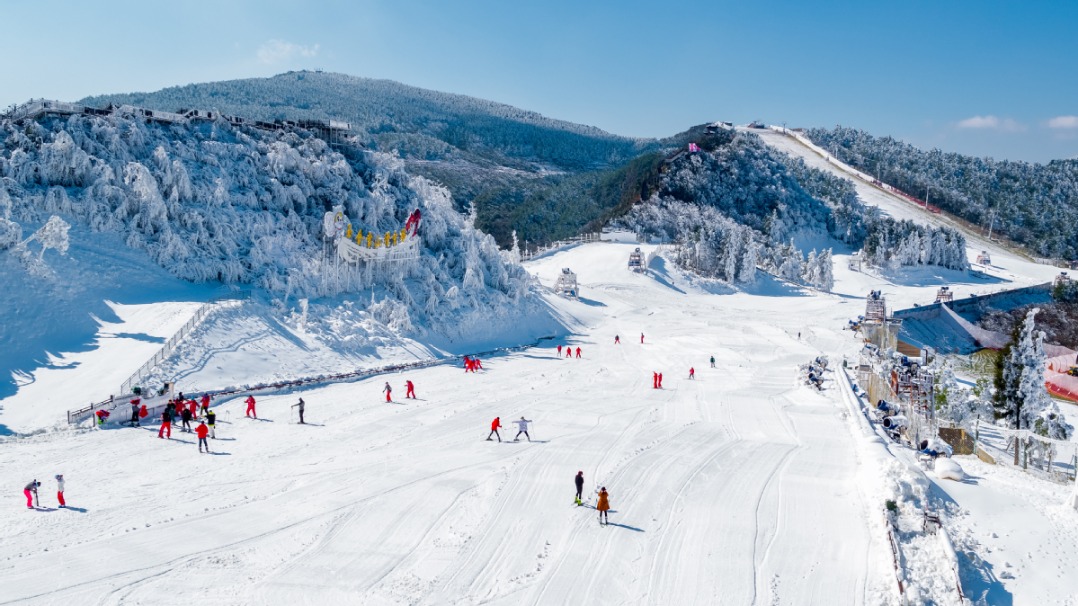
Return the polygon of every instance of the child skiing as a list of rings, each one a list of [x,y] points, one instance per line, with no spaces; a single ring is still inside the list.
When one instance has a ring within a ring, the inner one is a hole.
[[[211,452],[208,446],[207,436],[209,431],[205,422],[200,422],[195,431],[198,438],[199,453],[203,453],[203,446],[205,446],[205,452],[207,453]]]
[[[292,408],[298,408],[299,416],[299,424],[305,424],[304,417],[305,404],[303,399],[300,398],[297,404],[292,405]]]
[[[246,400],[247,407],[245,415],[257,419],[257,416],[255,406],[256,402],[254,396],[250,394]]]
[[[501,442],[500,434],[498,430],[501,426],[500,421],[500,417],[495,417],[491,424],[491,432],[488,434],[487,441],[491,441],[491,435],[495,435],[498,437],[498,441]]]
[[[215,432],[215,428],[216,414],[213,410],[208,410],[206,414],[206,422],[209,429],[211,439],[216,439]]]
[[[519,441],[519,435],[524,434],[530,443],[530,436],[528,432],[528,425],[531,421],[526,419],[522,416],[519,420],[514,422],[518,425],[518,435],[517,433],[513,441]]]
[[[600,524],[608,524],[608,510],[610,509],[608,492],[605,487],[601,487],[598,498],[598,502],[596,508],[599,513],[599,518]]]
[[[388,403],[392,402],[391,397],[392,388],[388,382],[386,382],[383,391],[386,395],[386,402]]]
[[[416,399],[413,382],[409,380],[406,380],[406,398]]]
[[[158,437],[163,439],[165,431],[167,433],[167,438],[171,439],[171,426],[173,418],[173,410],[171,406],[167,406],[162,413],[162,421]]]
[[[33,481],[24,487],[24,495],[26,496],[28,509],[33,509],[38,493],[38,488],[42,484],[35,479]]]
[[[59,504],[59,508],[65,508],[66,506],[65,500],[64,498],[65,482],[62,474],[57,474],[55,478],[57,482],[57,496]]]
[[[583,503],[582,498],[582,494],[584,482],[583,471],[579,471],[574,480],[576,489],[575,501],[574,501],[576,505],[581,506]]]

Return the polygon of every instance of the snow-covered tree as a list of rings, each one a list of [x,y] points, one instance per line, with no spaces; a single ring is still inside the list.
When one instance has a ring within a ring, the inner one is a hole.
[[[26,241],[36,240],[41,247],[39,255],[39,259],[43,258],[45,251],[51,248],[56,250],[62,255],[66,254],[69,248],[69,237],[68,232],[71,226],[58,216],[52,215],[49,220]]]
[[[1069,426],[1051,399],[1045,386],[1044,375],[1046,360],[1043,346],[1044,332],[1035,330],[1035,316],[1040,310],[1036,308],[1030,310],[1017,330],[1017,339],[1003,353],[997,373],[996,411],[997,417],[1007,419],[1013,427],[1033,430],[1042,435],[1058,439],[1066,439],[1070,432]]]

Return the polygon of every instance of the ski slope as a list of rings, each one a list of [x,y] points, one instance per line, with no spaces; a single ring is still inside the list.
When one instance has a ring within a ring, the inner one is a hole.
[[[899,604],[900,600],[882,516],[882,484],[898,464],[882,458],[866,440],[836,384],[819,393],[799,383],[796,366],[824,352],[835,362],[858,348],[844,321],[863,312],[863,293],[884,287],[890,300],[915,302],[931,296],[940,280],[964,288],[1008,287],[1002,281],[987,286],[961,274],[923,269],[880,278],[836,266],[836,294],[819,294],[763,279],[747,293],[685,276],[659,257],[646,276],[626,270],[631,243],[594,243],[532,260],[528,268],[548,287],[564,266],[578,273],[581,300],[548,299],[552,310],[575,334],[483,361],[484,370],[473,375],[448,365],[258,398],[259,420],[245,419],[240,400],[215,402],[219,420],[213,455],[198,454],[193,436],[174,429],[171,441],[156,438],[157,425],[136,429],[55,429],[0,442],[0,479],[9,491],[0,521],[0,604]],[[1073,513],[1050,501],[1065,487],[1026,489],[1015,474],[974,471],[975,483],[930,488],[953,504],[945,508],[966,558],[982,566],[964,572],[971,589],[989,597],[986,603],[1075,603],[1067,584],[1044,585],[1045,564],[1069,571],[1078,562]],[[935,603],[949,603],[946,561],[918,561],[916,582]],[[44,482],[39,510],[26,510],[18,488],[35,477]],[[599,526],[594,506],[597,487],[607,486],[612,507],[609,526]],[[64,473],[70,510],[55,509],[53,474]],[[303,350],[271,351],[279,368],[300,367]],[[532,441],[513,442],[513,418],[532,419]],[[573,506],[573,475],[583,470],[588,507]],[[210,325],[197,344],[208,349],[227,332]],[[976,585],[969,575],[993,569],[1011,575]],[[502,442],[484,440],[495,415],[503,418]],[[303,396],[308,426],[297,425],[290,406]],[[581,359],[557,356],[557,344],[581,348]],[[213,368],[238,359],[213,356],[192,363]],[[419,400],[402,400],[405,379],[414,381]],[[103,349],[81,353],[87,365],[110,354]],[[1047,535],[1060,536],[1042,556],[1036,541]],[[1039,266],[1018,263],[1006,269],[1022,276]],[[1007,494],[1007,513],[993,512],[992,502]],[[396,402],[385,403],[381,386],[392,384]],[[664,389],[652,389],[652,372],[663,372]],[[1036,500],[1035,515],[1022,515],[1022,501]],[[501,337],[525,341],[530,328]],[[98,389],[90,377],[80,376],[88,393]],[[1029,534],[1025,523],[1048,527]]]

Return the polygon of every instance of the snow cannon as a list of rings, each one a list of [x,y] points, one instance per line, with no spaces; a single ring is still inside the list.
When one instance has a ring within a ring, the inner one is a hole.
[[[896,431],[908,427],[909,423],[907,417],[900,415],[895,415],[884,418],[882,423],[885,429]]]

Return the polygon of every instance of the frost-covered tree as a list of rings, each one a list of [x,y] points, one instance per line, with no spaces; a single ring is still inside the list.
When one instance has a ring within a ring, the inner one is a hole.
[[[39,259],[42,259],[46,251],[51,248],[58,251],[60,254],[65,255],[69,248],[69,233],[70,225],[58,216],[53,215],[49,219],[44,226],[43,226],[24,242],[24,244],[36,240],[41,247],[39,254]]]
[[[1031,429],[1042,435],[1058,439],[1066,439],[1070,432],[1069,426],[1048,394],[1044,379],[1046,360],[1043,346],[1044,332],[1035,330],[1035,316],[1040,310],[1036,308],[1030,310],[1017,330],[1017,339],[1003,351],[997,370],[995,410],[998,418],[1007,419],[1012,426],[1021,429]]]

